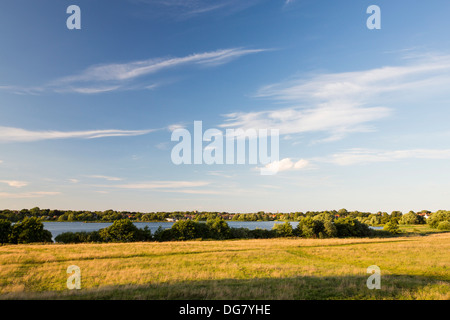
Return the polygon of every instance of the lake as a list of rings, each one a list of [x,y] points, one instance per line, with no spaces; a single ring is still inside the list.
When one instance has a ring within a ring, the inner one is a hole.
[[[113,223],[95,223],[73,222],[44,222],[44,228],[52,233],[53,240],[58,235],[65,232],[79,232],[84,231],[88,232],[92,231],[96,231],[109,226]],[[250,221],[227,221],[228,225],[233,228],[246,228],[253,230],[257,228],[262,229],[272,229],[275,224],[284,223],[279,221],[256,221],[258,222]],[[153,234],[160,226],[165,229],[171,228],[174,222],[133,222],[137,227],[142,229],[147,225]],[[297,226],[299,222],[290,222],[293,228]]]

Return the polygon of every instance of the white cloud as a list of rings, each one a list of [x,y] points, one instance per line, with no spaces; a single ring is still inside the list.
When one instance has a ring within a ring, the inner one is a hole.
[[[30,183],[22,181],[8,180],[0,180],[0,183],[4,183],[9,185],[11,187],[19,188],[27,186]]]
[[[172,19],[183,20],[195,18],[199,16],[216,14],[227,15],[242,11],[261,2],[263,0],[248,0],[244,1],[240,0],[222,0],[218,2],[213,2],[209,0],[169,0],[171,1],[163,0],[133,0],[134,2],[147,4],[150,8],[142,13],[142,12],[145,7],[140,9],[141,14],[149,15],[153,18],[159,17],[166,19]]]
[[[52,192],[38,191],[40,192],[36,192],[16,193],[10,193],[0,192],[0,198],[18,199],[23,198],[36,198],[48,196],[55,196],[61,194],[60,192]]]
[[[193,65],[209,67],[218,66],[239,58],[246,55],[267,51],[266,49],[229,48],[213,51],[200,53],[196,53],[182,57],[164,58],[155,58],[144,60],[121,63],[115,63],[90,66],[81,73],[60,78],[38,87],[22,88],[18,86],[0,86],[0,90],[7,91],[18,94],[38,94],[47,91],[62,93],[70,92],[84,94],[95,94],[114,91],[121,89],[142,89],[151,90],[156,88],[159,84],[150,84],[133,85],[131,82],[139,78],[174,68],[189,65]]]
[[[321,141],[336,141],[353,132],[366,132],[373,131],[372,122],[388,117],[394,112],[384,105],[395,99],[400,100],[414,93],[420,92],[429,94],[438,90],[445,92],[450,84],[450,56],[430,56],[425,59],[415,60],[404,66],[385,67],[354,72],[332,73],[315,75],[265,86],[258,90],[256,98],[272,99],[279,103],[288,103],[292,106],[262,111],[250,112],[238,112],[226,114],[222,127],[234,127],[246,129],[270,128],[279,129],[281,135],[289,135],[301,133],[322,132],[329,136]]]
[[[108,176],[100,175],[87,175],[86,177],[97,179],[104,179],[110,181],[122,181],[123,179],[121,178]]]
[[[127,189],[163,189],[188,188],[205,186],[211,183],[204,181],[149,181],[151,182],[135,183],[116,185],[112,185],[108,187]]]
[[[92,94],[113,91],[125,88],[130,82],[139,78],[174,68],[189,65],[194,65],[211,67],[221,65],[229,62],[242,56],[261,52],[265,49],[255,49],[233,48],[193,54],[184,57],[164,58],[159,58],[123,63],[108,64],[91,66],[79,74],[66,77],[56,80],[48,86],[53,87],[55,91],[70,91],[85,94]],[[141,89],[155,89],[159,84],[145,85]],[[133,86],[129,88],[137,89],[140,86]]]
[[[0,126],[0,142],[29,142],[45,140],[78,138],[81,139],[88,139],[123,136],[133,136],[144,135],[157,130],[154,129],[146,130],[101,130],[79,131],[70,131],[66,132],[60,131],[34,131],[18,128]]]
[[[310,164],[308,160],[302,159],[298,160],[297,162],[293,162],[290,158],[285,158],[279,161],[274,161],[266,165],[265,165],[264,169],[267,171],[276,173],[291,170],[300,170],[305,168],[309,166]]]
[[[436,160],[443,159],[450,159],[450,149],[420,149],[398,150],[389,151],[364,149],[351,149],[341,153],[337,153],[323,159],[318,159],[318,160],[332,163],[343,166],[368,163],[383,162],[389,162],[407,159],[432,159]]]

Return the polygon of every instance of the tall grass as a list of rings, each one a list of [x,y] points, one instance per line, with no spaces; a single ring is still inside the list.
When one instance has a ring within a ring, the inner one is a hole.
[[[0,247],[0,299],[7,299],[177,299],[450,299],[450,254],[450,233],[438,233],[425,236],[413,236],[377,239],[286,239],[170,242],[58,245],[11,245]],[[73,264],[81,267],[82,289],[69,291],[66,286],[67,267]],[[369,290],[366,285],[367,276],[366,270],[371,264],[381,267],[382,290]]]

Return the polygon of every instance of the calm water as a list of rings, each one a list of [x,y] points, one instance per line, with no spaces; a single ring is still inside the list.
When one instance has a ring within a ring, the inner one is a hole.
[[[112,225],[112,223],[95,223],[73,222],[44,222],[44,228],[52,233],[53,238],[62,233],[66,232],[95,231]],[[272,229],[275,224],[279,224],[283,222],[265,221],[258,222],[246,221],[227,221],[228,225],[233,228],[247,228],[251,230],[258,228],[261,229]],[[158,228],[160,226],[165,229],[170,228],[173,224],[173,222],[133,222],[137,227],[142,229],[147,225],[153,234]],[[298,222],[290,222],[294,229],[297,226]]]

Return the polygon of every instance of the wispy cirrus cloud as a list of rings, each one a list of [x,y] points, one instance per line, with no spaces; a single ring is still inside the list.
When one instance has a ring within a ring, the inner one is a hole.
[[[124,179],[117,177],[108,176],[100,175],[87,175],[86,177],[90,178],[99,179],[103,179],[109,181],[121,181]]]
[[[54,131],[48,130],[42,131],[21,129],[23,128],[6,127],[0,126],[0,143],[11,142],[30,142],[46,140],[65,139],[93,139],[111,137],[122,137],[144,135],[155,131],[158,129],[140,130],[98,130],[76,131]]]
[[[431,55],[424,58],[412,60],[406,65],[385,67],[353,72],[319,74],[264,86],[254,94],[255,98],[271,99],[279,104],[291,104],[288,107],[284,106],[270,110],[250,112],[238,112],[226,114],[222,127],[239,127],[244,129],[255,128],[271,128],[280,129],[280,134],[288,134],[322,132],[329,136],[321,141],[333,141],[341,139],[352,132],[366,132],[374,130],[372,122],[388,117],[393,113],[393,109],[384,106],[394,98],[399,102],[406,94],[419,92],[431,94],[437,90],[446,90],[450,84],[450,56]]]
[[[161,83],[155,83],[153,79],[150,84],[147,79],[137,83],[137,81],[149,76],[171,69],[184,66],[214,67],[228,63],[243,56],[267,51],[268,49],[229,48],[214,51],[192,54],[182,57],[176,57],[154,58],[143,60],[120,63],[100,64],[91,66],[77,74],[71,75],[54,80],[44,85],[36,87],[22,88],[18,86],[0,86],[0,90],[21,94],[39,94],[43,92],[94,94],[109,92],[120,90],[135,90],[139,89],[152,90],[161,85]]]
[[[24,181],[8,180],[0,180],[0,183],[8,184],[11,187],[19,188],[27,186],[29,183]]]
[[[60,192],[54,192],[42,191],[39,191],[35,192],[15,193],[0,192],[0,198],[16,199],[27,198],[37,198],[49,196],[54,196],[59,195],[62,193]]]
[[[137,4],[142,4],[146,6],[140,8],[140,14],[149,15],[153,17],[161,17],[181,20],[185,20],[207,15],[228,15],[239,12],[263,2],[265,0],[248,0],[244,1],[240,0],[223,0],[219,1],[199,0],[128,0]]]
[[[317,159],[320,161],[332,163],[342,166],[383,162],[390,162],[399,161],[407,159],[418,159],[441,160],[450,160],[450,149],[415,149],[393,150],[376,150],[355,148],[331,155],[322,159]]]
[[[148,181],[150,182],[132,183],[126,184],[110,185],[110,187],[118,188],[123,189],[171,189],[188,188],[192,188],[206,186],[210,184],[210,182],[204,181]]]
[[[199,194],[214,195],[221,194],[224,192],[219,190],[205,189],[200,188],[205,187],[210,185],[210,182],[206,181],[148,181],[146,182],[131,183],[123,184],[119,184],[103,185],[98,187],[107,188],[123,189],[138,190],[149,190],[153,191],[174,193],[193,194]]]

